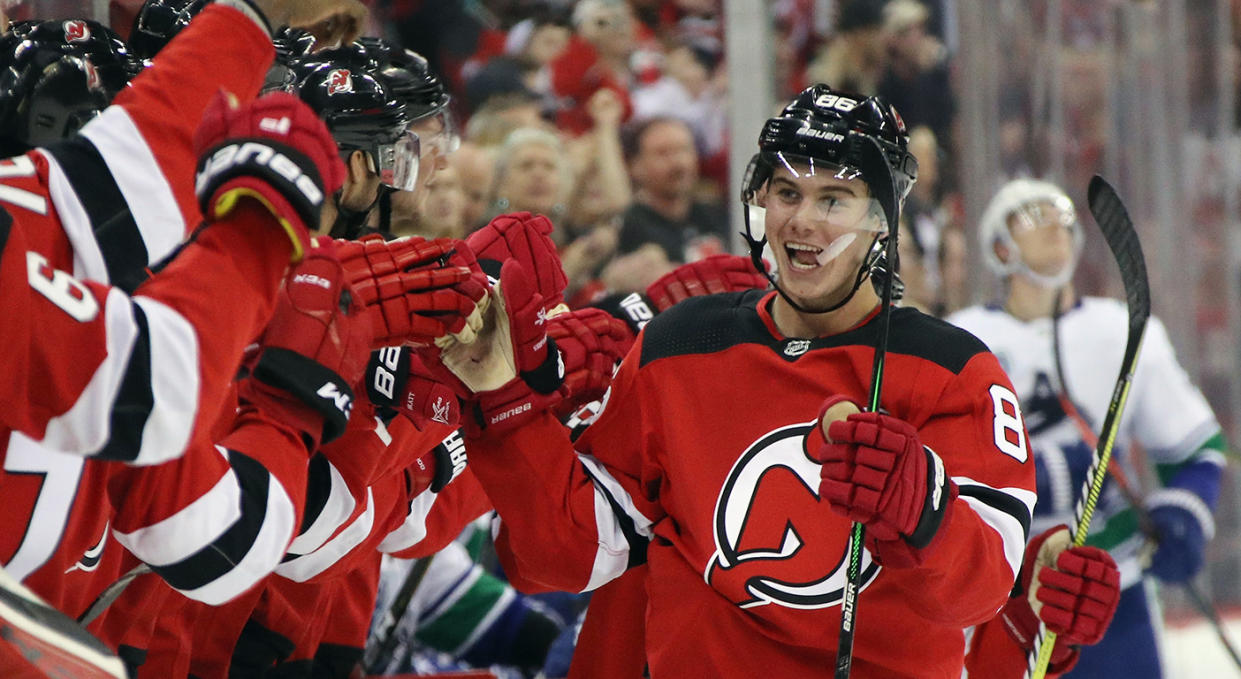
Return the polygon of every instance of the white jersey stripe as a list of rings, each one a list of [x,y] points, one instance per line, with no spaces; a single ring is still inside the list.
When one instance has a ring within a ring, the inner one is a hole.
[[[330,477],[330,489],[328,497],[313,524],[304,532],[296,537],[290,546],[289,552],[295,554],[308,554],[321,547],[332,535],[353,513],[357,502],[339,471],[328,462],[327,466]],[[368,488],[368,501],[370,496]]]
[[[133,464],[155,464],[180,457],[189,442],[199,405],[200,377],[197,369],[200,359],[197,332],[178,312],[151,298],[136,296],[133,301],[146,313],[150,341],[151,363],[150,383],[153,397],[152,409],[146,421],[141,438],[142,444]]]
[[[995,488],[966,477],[953,477],[953,481],[962,492],[970,488],[981,489],[1009,497],[1025,507],[1027,514],[1020,518],[1004,508],[985,501],[980,497],[961,494],[961,499],[965,501],[985,523],[1000,535],[1004,549],[1005,557],[1009,564],[1015,581],[1020,570],[1026,543],[1028,524],[1023,526],[1023,519],[1028,522],[1032,515],[1037,497],[1034,492],[1012,487]]]
[[[594,505],[598,545],[591,575],[587,585],[583,591],[590,591],[623,574],[629,565],[630,542],[622,526],[622,517],[616,516],[615,507],[619,507],[624,514],[623,520],[632,525],[634,532],[649,540],[652,535],[651,528],[653,522],[638,511],[631,497],[609,472],[594,457],[579,453],[578,458],[595,483]]]
[[[282,563],[276,568],[276,572],[285,577],[298,582],[304,582],[321,573],[346,555],[369,535],[374,524],[375,510],[372,490],[367,488],[367,506],[365,511],[347,527],[319,548]]]
[[[147,249],[149,262],[157,262],[172,252],[185,239],[186,225],[167,178],[163,174],[150,148],[133,121],[122,107],[112,105],[80,131],[92,142],[107,164],[108,168],[130,209]]]
[[[74,258],[73,276],[82,279],[90,279],[110,284],[108,272],[88,215],[76,192],[59,163],[50,153],[45,152],[41,154],[48,164],[48,192],[59,217],[64,231],[72,246]]]
[[[410,509],[402,525],[388,534],[378,547],[379,552],[390,553],[399,551],[412,547],[425,538],[427,533],[426,518],[439,495],[427,489],[414,498],[410,503]]]

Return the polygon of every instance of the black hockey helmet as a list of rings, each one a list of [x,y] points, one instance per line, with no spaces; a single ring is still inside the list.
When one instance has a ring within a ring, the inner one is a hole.
[[[379,66],[381,73],[396,93],[407,105],[411,119],[416,120],[444,112],[452,100],[441,79],[432,71],[428,62],[423,56],[411,50],[403,49],[381,38],[375,37],[362,37],[358,41]]]
[[[139,68],[116,33],[101,24],[90,20],[70,19],[66,20],[17,22],[0,37],[0,145],[5,156],[13,155],[69,136],[104,109]]]
[[[325,50],[294,60],[289,64],[295,78],[294,92],[325,120],[346,162],[353,150],[361,150],[369,155],[384,184],[399,190],[412,190],[417,177],[418,151],[417,140],[406,131],[410,122],[406,106],[381,79],[373,62],[361,57],[358,49],[348,46]]]
[[[315,38],[307,31],[291,27],[283,27],[273,37],[275,56],[273,63],[266,76],[262,88],[262,92],[283,91],[288,92],[294,89],[296,78],[291,66],[292,61],[310,54],[315,44]]]
[[[766,243],[765,226],[755,199],[778,167],[830,167],[835,174],[844,177],[860,178],[867,184],[876,209],[882,212],[884,228],[874,236],[870,256],[859,272],[856,288],[876,264],[886,267],[880,244],[889,229],[898,223],[900,209],[917,177],[917,161],[908,150],[908,136],[904,123],[895,109],[882,98],[837,91],[823,84],[816,84],[802,91],[776,116],[767,120],[759,136],[759,150],[749,162],[741,193],[747,230],[743,234],[750,247],[751,257],[759,271],[765,271],[761,253]]]
[[[190,23],[191,20],[210,0],[146,0],[135,17],[129,40],[130,48],[139,59],[150,60],[177,34]]]

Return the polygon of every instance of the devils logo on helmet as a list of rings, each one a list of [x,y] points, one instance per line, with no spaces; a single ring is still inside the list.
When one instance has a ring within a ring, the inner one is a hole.
[[[354,91],[353,90],[352,78],[349,69],[335,69],[328,76],[327,94],[332,95]]]
[[[83,21],[74,19],[65,21],[63,26],[66,42],[82,42],[90,39],[91,35],[90,29]]]

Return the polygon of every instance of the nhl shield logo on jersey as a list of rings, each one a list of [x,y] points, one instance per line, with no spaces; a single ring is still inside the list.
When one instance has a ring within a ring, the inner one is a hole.
[[[344,93],[353,92],[353,86],[351,74],[348,69],[335,69],[329,73],[327,80],[327,91],[328,95],[334,95]]]
[[[91,37],[91,33],[86,23],[80,20],[67,20],[62,25],[66,41],[71,43],[76,42],[81,42],[87,40]]]
[[[704,572],[706,583],[742,608],[772,604],[792,608],[810,609],[831,607],[840,603],[847,580],[848,522],[827,520],[830,509],[818,499],[820,466],[805,450],[805,435],[816,423],[810,422],[781,428],[762,436],[741,455],[727,477],[716,504],[712,526],[717,547]],[[862,590],[872,583],[881,568],[864,549],[862,559]]]

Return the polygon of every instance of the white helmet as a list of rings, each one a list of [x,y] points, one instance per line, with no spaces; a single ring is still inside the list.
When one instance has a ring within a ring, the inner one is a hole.
[[[1054,184],[1040,180],[1019,177],[1007,183],[994,195],[981,217],[979,230],[980,244],[984,261],[993,272],[1002,278],[1019,272],[1048,287],[1059,287],[1071,278],[1084,241],[1082,228],[1076,217],[1075,205],[1065,192]],[[1050,203],[1060,211],[1065,224],[1072,231],[1074,247],[1073,259],[1062,271],[1052,277],[1033,272],[1026,266],[1010,231],[1008,219],[1022,210],[1041,203]],[[1001,243],[1017,256],[1010,257],[1010,261],[1004,262],[997,255],[994,247],[997,242]]]

